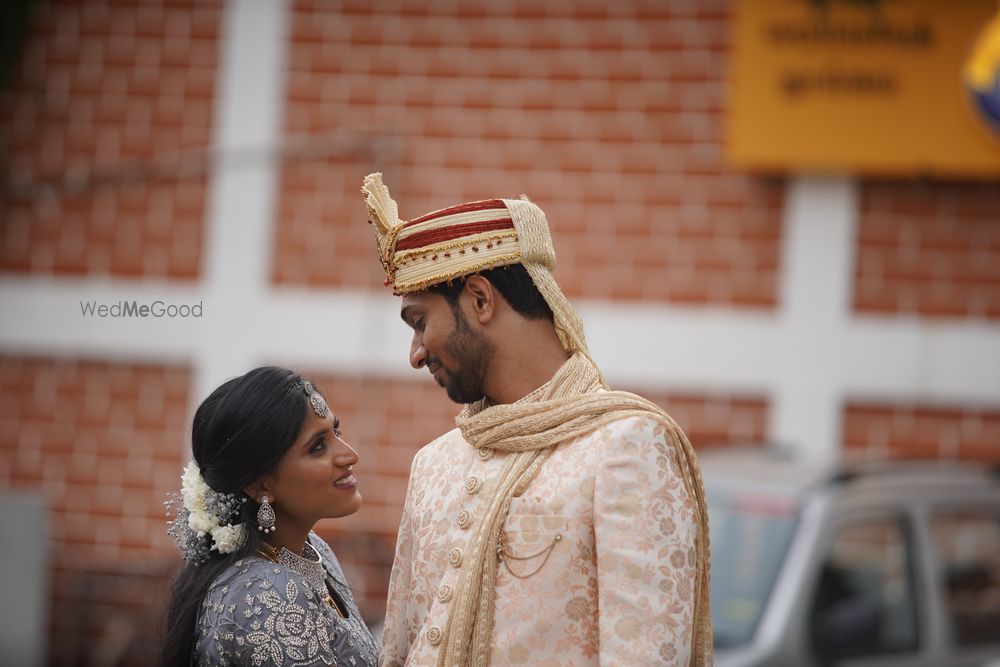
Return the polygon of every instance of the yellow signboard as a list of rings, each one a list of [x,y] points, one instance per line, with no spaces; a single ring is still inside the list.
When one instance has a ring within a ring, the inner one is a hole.
[[[761,170],[816,170],[888,175],[927,175],[1000,179],[1000,11],[997,0],[741,0],[737,4],[727,130],[727,155],[736,166]]]

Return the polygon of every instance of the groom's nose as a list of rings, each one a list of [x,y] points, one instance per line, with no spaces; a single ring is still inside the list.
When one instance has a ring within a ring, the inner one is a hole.
[[[414,334],[411,344],[410,357],[410,362],[412,367],[419,370],[425,366],[427,362],[427,354],[421,340]]]

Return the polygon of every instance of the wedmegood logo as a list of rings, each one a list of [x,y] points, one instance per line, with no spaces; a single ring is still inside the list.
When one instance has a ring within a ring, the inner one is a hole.
[[[80,301],[81,312],[84,317],[118,318],[201,318],[203,314],[203,305],[202,301],[192,304],[177,304],[156,300],[149,303],[140,303],[136,301],[121,300],[113,303],[99,303],[95,301]]]

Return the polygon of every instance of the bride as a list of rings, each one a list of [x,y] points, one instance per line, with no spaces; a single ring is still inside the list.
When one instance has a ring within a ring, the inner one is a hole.
[[[167,667],[195,665],[376,665],[378,648],[357,607],[333,550],[311,530],[318,520],[356,513],[362,501],[352,470],[359,456],[342,438],[338,419],[312,384],[287,368],[260,367],[221,385],[197,408],[192,429],[193,460],[184,470],[176,517],[169,528],[186,560],[170,593],[161,665]]]

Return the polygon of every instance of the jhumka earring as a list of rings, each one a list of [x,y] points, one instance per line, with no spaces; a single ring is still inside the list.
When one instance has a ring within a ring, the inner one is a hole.
[[[276,515],[267,496],[265,494],[260,501],[260,506],[257,514],[258,530],[266,534],[275,532]]]

